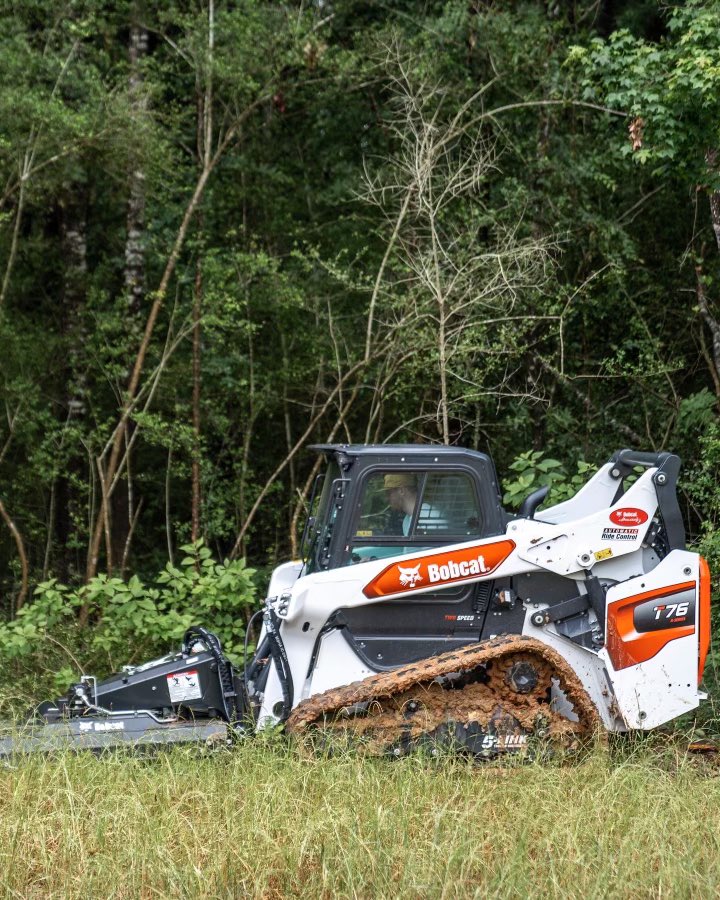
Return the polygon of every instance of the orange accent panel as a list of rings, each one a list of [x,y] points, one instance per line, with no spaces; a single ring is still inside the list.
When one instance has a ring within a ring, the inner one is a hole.
[[[617,671],[649,660],[671,641],[691,635],[695,632],[695,624],[669,629],[639,633],[634,628],[634,611],[637,606],[649,600],[661,598],[688,590],[696,590],[696,581],[690,581],[651,590],[614,601],[608,606],[606,647],[614,668]]]
[[[481,544],[451,552],[442,552],[422,557],[404,557],[384,569],[362,589],[365,596],[371,599],[394,594],[422,591],[470,580],[479,580],[491,574],[514,551],[516,544],[511,540],[507,539],[492,543]]]
[[[699,622],[699,636],[698,684],[702,678],[710,643],[711,626],[710,622],[711,610],[710,588],[711,584],[710,570],[707,561],[701,556],[699,561],[700,571],[700,581]]]

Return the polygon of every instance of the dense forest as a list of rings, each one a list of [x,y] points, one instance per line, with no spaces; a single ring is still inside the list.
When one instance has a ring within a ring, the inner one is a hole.
[[[720,375],[720,4],[692,1],[671,8],[642,0],[511,2],[464,0],[261,0],[170,2],[119,0],[3,3],[0,37],[0,516],[0,581],[4,616],[29,603],[36,584],[81,585],[100,575],[151,577],[200,538],[211,555],[265,567],[295,551],[317,458],[305,448],[313,442],[444,442],[490,451],[504,480],[570,480],[620,447],[676,450],[684,460],[682,502],[691,536],[711,556],[717,543]]]

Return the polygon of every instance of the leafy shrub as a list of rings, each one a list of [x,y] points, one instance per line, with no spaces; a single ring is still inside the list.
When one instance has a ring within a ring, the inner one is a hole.
[[[549,485],[551,489],[545,504],[549,503],[554,504],[562,502],[573,496],[586,482],[595,468],[594,465],[583,460],[577,460],[577,471],[573,474],[569,474],[561,462],[551,458],[546,459],[541,451],[530,451],[519,455],[508,468],[514,477],[505,480],[504,504],[514,508],[519,506],[528,494],[540,487]]]
[[[247,615],[255,603],[254,570],[247,567],[244,560],[215,562],[209,549],[201,542],[181,548],[186,555],[177,567],[168,563],[153,585],[148,585],[135,575],[127,581],[101,574],[84,586],[73,588],[52,579],[37,586],[33,602],[20,610],[14,620],[0,625],[0,664],[18,677],[31,672],[42,672],[52,659],[55,667],[48,681],[62,691],[78,674],[79,667],[98,675],[116,669],[119,665],[140,660],[176,647],[189,626],[201,624],[216,632],[229,656],[241,660]],[[88,612],[88,625],[78,625],[78,614],[84,606]],[[65,663],[58,669],[54,647],[62,650]]]
[[[697,549],[707,558],[712,572],[720,574],[720,427],[712,425],[700,439],[700,452],[696,466],[689,471],[685,480],[687,491],[700,516],[702,523]]]
[[[720,426],[713,424],[700,439],[700,450],[697,463],[688,473],[684,480],[687,492],[701,520],[701,527],[692,548],[705,557],[709,565],[712,581],[712,632],[715,637],[720,629],[720,607],[717,602],[718,592],[720,588]],[[720,708],[720,651],[716,638],[712,644],[705,671],[704,686],[711,693],[715,709]]]

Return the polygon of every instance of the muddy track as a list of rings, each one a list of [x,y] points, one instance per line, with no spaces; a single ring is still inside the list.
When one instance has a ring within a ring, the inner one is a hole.
[[[369,739],[376,749],[387,748],[399,739],[415,741],[449,727],[490,729],[499,734],[533,734],[540,714],[547,736],[560,741],[594,733],[602,725],[598,712],[572,668],[556,651],[537,640],[521,636],[505,636],[446,653],[325,692],[301,702],[291,714],[286,724],[287,732],[300,735],[318,729],[340,732],[355,738]],[[567,700],[571,703],[578,721],[572,721],[550,707],[547,698],[552,679],[556,679]],[[509,673],[518,665],[531,665],[537,681],[519,692],[510,682]],[[359,704],[364,706],[361,715],[346,714]],[[455,689],[447,689],[445,683],[450,679]]]

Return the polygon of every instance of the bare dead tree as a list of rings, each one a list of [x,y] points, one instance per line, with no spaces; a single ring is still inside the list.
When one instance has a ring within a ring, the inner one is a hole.
[[[482,348],[487,358],[501,339],[500,335],[523,329],[529,319],[521,299],[537,292],[547,279],[552,241],[518,239],[517,229],[495,229],[494,241],[488,243],[483,234],[489,216],[480,189],[497,168],[496,145],[486,126],[491,114],[482,112],[483,95],[490,85],[484,85],[451,113],[445,111],[446,97],[438,86],[414,83],[403,60],[393,54],[395,105],[395,117],[390,126],[396,140],[396,150],[373,175],[366,174],[365,200],[380,208],[391,227],[381,273],[390,265],[390,248],[405,277],[394,289],[407,315],[404,345],[411,348],[427,367],[431,359],[438,379],[438,399],[435,417],[441,441],[447,444],[451,439],[450,420],[459,401],[467,399],[470,384],[483,394],[487,389],[472,361]],[[531,316],[554,324],[557,316]],[[502,381],[493,388],[499,396],[505,391]],[[380,415],[380,409],[373,409],[373,419]],[[380,293],[377,283],[372,300]]]

